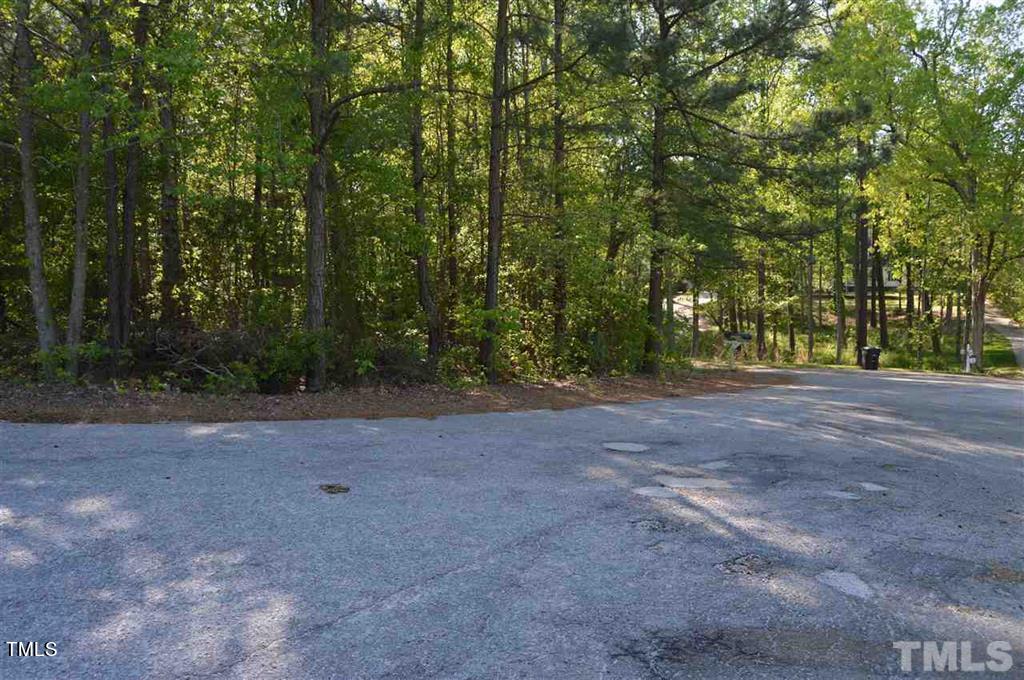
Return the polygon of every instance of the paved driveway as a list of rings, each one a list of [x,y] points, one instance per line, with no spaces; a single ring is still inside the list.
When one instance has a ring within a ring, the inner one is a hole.
[[[975,663],[992,640],[1010,641],[1017,664],[1006,677],[1021,677],[1024,657],[1024,393],[1020,382],[888,372],[801,372],[795,385],[728,394],[575,410],[368,421],[82,426],[0,425],[0,634],[4,641],[57,642],[54,657],[0,659],[4,679],[185,677],[318,678],[857,678],[898,676],[897,640],[972,640]],[[644,444],[643,452],[609,451],[606,442]],[[350,493],[327,494],[318,487],[334,482],[350,486]],[[679,490],[664,498],[671,477],[688,479]]]
[[[986,325],[990,328],[1003,335],[1010,341],[1018,366],[1024,370],[1024,329],[1009,318],[1005,317],[1000,310],[989,304],[986,309]]]

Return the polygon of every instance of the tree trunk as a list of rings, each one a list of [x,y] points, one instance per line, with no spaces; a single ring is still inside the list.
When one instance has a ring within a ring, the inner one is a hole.
[[[442,344],[442,326],[431,283],[429,260],[429,234],[426,219],[425,175],[423,156],[422,65],[424,41],[424,0],[414,0],[413,31],[410,58],[412,110],[411,115],[411,147],[412,179],[414,194],[413,214],[421,243],[415,258],[415,264],[419,301],[427,321],[428,347],[428,360],[432,370],[436,365]]]
[[[123,203],[122,256],[120,277],[121,281],[120,317],[121,325],[119,329],[118,346],[123,347],[128,344],[133,318],[133,294],[135,270],[136,228],[136,215],[141,182],[141,145],[138,131],[145,103],[143,77],[143,67],[144,52],[148,41],[150,4],[135,0],[133,4],[138,12],[133,28],[134,57],[132,61],[128,96],[130,105],[128,124],[129,133],[125,156],[125,177]]]
[[[925,292],[925,306],[928,310],[927,315],[928,324],[931,337],[932,350],[933,354],[937,356],[941,355],[941,340],[939,332],[939,323],[936,319],[933,308],[933,301],[930,291]]]
[[[104,213],[106,233],[107,312],[108,316],[108,343],[113,350],[121,349],[122,330],[123,325],[122,314],[121,240],[122,235],[118,209],[119,189],[115,143],[115,127],[110,82],[105,79],[102,86],[102,93],[105,99],[102,133],[102,141],[104,161]],[[98,39],[104,72],[109,74],[112,70],[112,47],[109,35],[105,28]]]
[[[691,357],[696,357],[700,346],[700,326],[699,303],[699,287],[697,283],[696,277],[694,277],[693,288],[691,293],[692,307],[691,355]]]
[[[161,303],[161,319],[164,325],[179,326],[188,312],[183,309],[178,288],[184,280],[182,261],[179,216],[179,170],[180,164],[172,86],[166,73],[160,73],[155,80],[160,121],[162,132],[160,139],[161,169],[162,173],[160,207],[161,277],[160,285]],[[161,0],[159,10],[168,24],[175,19],[170,12],[170,0]]]
[[[986,299],[989,286],[992,257],[995,240],[995,232],[989,232],[987,244],[983,249],[980,235],[976,238],[971,257],[971,314],[973,321],[970,335],[973,348],[977,358],[976,366],[980,371],[984,366],[984,342]]]
[[[454,65],[455,61],[453,44],[455,28],[454,15],[454,0],[446,0],[446,37],[445,72],[447,95],[445,107],[445,163],[445,195],[447,230],[446,247],[448,296],[447,294],[446,327],[449,339],[455,334],[455,311],[459,300],[458,279],[458,237],[459,227],[456,208],[456,139],[455,82]]]
[[[327,365],[325,332],[325,295],[326,261],[325,243],[326,227],[325,199],[326,189],[326,164],[325,149],[328,134],[328,99],[326,70],[330,45],[331,27],[327,0],[310,0],[311,20],[311,43],[314,59],[307,96],[310,122],[311,150],[313,160],[307,172],[306,201],[307,223],[306,244],[306,329],[315,339],[317,350],[307,371],[306,391],[317,392],[325,387]]]
[[[883,349],[889,349],[889,344],[888,323],[886,301],[886,293],[884,282],[885,276],[881,256],[876,246],[874,257],[874,286],[877,292],[878,306],[878,319],[880,338],[880,347]]]
[[[88,211],[90,195],[89,183],[92,142],[92,119],[90,110],[91,100],[87,99],[79,113],[79,134],[76,170],[74,184],[75,206],[73,271],[66,340],[68,354],[66,369],[70,378],[77,378],[79,370],[78,353],[84,316],[88,252]],[[91,1],[82,5],[82,14],[79,18],[80,48],[79,54],[86,82],[92,81],[89,65],[94,37],[91,24]]]
[[[263,226],[264,198],[264,182],[263,159],[260,149],[256,148],[255,157],[253,196],[253,249],[251,254],[250,271],[254,287],[259,288],[266,288],[268,281],[268,262],[267,239]]]
[[[963,354],[963,349],[964,329],[963,325],[964,321],[962,314],[963,304],[963,295],[962,291],[956,291],[956,326],[955,333],[956,355],[958,364],[962,364]]]
[[[553,154],[554,234],[555,238],[554,249],[553,314],[553,338],[555,362],[559,364],[564,351],[566,328],[567,287],[565,229],[565,186],[564,177],[566,160],[565,141],[565,119],[561,92],[563,84],[563,38],[566,0],[554,0],[554,47],[553,52],[554,90]]]
[[[909,261],[906,266],[906,316],[908,332],[912,327],[913,321],[915,314],[914,297],[915,293],[913,283],[913,278],[912,265]]]
[[[796,357],[796,337],[794,315],[792,305],[791,303],[787,303],[788,341],[789,351],[791,355],[791,360],[795,361]]]
[[[41,225],[37,193],[34,149],[35,139],[34,113],[31,100],[31,89],[33,85],[33,73],[36,63],[30,40],[28,24],[30,5],[30,0],[19,0],[16,6],[16,28],[15,51],[18,116],[19,154],[21,169],[21,189],[24,211],[26,256],[28,261],[30,289],[40,351],[49,354],[57,345],[57,331],[50,302],[43,261]],[[51,362],[43,361],[44,371],[49,378],[53,378]]]
[[[480,348],[480,361],[486,372],[488,380],[493,383],[497,381],[496,362],[496,347],[499,271],[501,244],[503,225],[503,187],[504,125],[504,104],[506,88],[506,65],[508,53],[509,23],[509,0],[498,0],[493,60],[490,105],[487,238],[486,261],[486,284],[484,304],[485,321],[484,334]]]
[[[757,298],[758,300],[756,318],[756,331],[757,353],[758,359],[764,360],[766,349],[765,326],[766,290],[766,274],[765,249],[762,245],[758,250],[757,273]]]
[[[814,244],[812,238],[809,245],[809,252],[806,271],[807,293],[806,315],[807,321],[807,362],[813,362],[815,325],[813,301],[814,281]]]
[[[846,344],[845,281],[842,248],[842,225],[840,204],[837,189],[836,206],[833,230],[834,234],[833,273],[833,290],[836,317],[835,330],[835,363],[841,365]]]
[[[655,373],[659,370],[662,351],[663,319],[661,301],[663,293],[663,270],[665,254],[662,238],[667,155],[665,150],[667,131],[667,107],[664,101],[664,89],[668,87],[665,57],[659,49],[654,67],[660,77],[655,84],[655,99],[653,107],[653,128],[651,152],[652,167],[651,186],[651,211],[650,220],[653,243],[650,254],[647,314],[647,331],[644,350],[643,371],[649,373]],[[664,6],[659,6],[658,18],[659,26],[659,42],[664,45],[670,36],[672,26]]]
[[[857,144],[857,154],[859,161],[857,172],[858,195],[856,213],[855,294],[856,318],[856,349],[858,360],[858,365],[862,365],[862,353],[861,349],[867,345],[868,311],[867,306],[868,235],[867,218],[867,201],[864,191],[864,184],[866,177],[867,146],[862,140],[858,139]]]

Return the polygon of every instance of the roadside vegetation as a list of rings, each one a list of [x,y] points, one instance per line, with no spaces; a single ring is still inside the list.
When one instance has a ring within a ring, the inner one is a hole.
[[[742,361],[850,365],[865,344],[882,346],[882,366],[957,371],[970,344],[982,370],[1010,370],[1005,343],[983,332],[988,299],[1024,321],[1024,5],[953,0],[726,0],[705,4],[664,0],[405,0],[385,3],[170,0],[13,0],[0,4],[0,263],[0,380],[219,395],[313,393],[339,386],[438,384],[453,387],[669,374],[726,358],[726,332],[751,333]],[[712,297],[694,316],[680,313],[679,300],[702,293]]]

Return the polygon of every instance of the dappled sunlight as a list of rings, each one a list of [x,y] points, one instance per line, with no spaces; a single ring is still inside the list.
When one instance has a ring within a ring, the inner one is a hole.
[[[189,437],[205,437],[217,434],[225,429],[228,425],[207,424],[202,425],[193,425],[186,428],[184,433]]]
[[[41,587],[52,607],[79,624],[62,642],[88,664],[120,664],[139,648],[158,650],[150,657],[128,660],[137,675],[295,678],[323,674],[305,652],[329,649],[335,671],[373,676],[356,657],[372,643],[400,650],[438,650],[454,636],[481,641],[495,632],[522,646],[521,631],[555,630],[553,621],[623,620],[624,633],[589,627],[595,654],[611,653],[622,634],[678,628],[683,636],[796,631],[792,640],[828,641],[829,630],[869,625],[877,639],[899,639],[908,631],[945,640],[957,630],[995,639],[1019,622],[1006,594],[1019,585],[981,579],[993,544],[1019,525],[1019,516],[1006,512],[1000,525],[985,514],[1015,502],[1004,495],[970,492],[979,503],[952,513],[946,474],[998,487],[1024,454],[1005,441],[991,441],[883,397],[777,388],[749,395],[598,407],[559,413],[463,416],[441,423],[410,421],[280,424],[275,437],[238,425],[209,431],[189,445],[191,426],[170,426],[158,433],[168,455],[99,459],[74,470],[96,469],[87,486],[68,474],[34,476],[39,489],[21,488],[0,506],[0,566],[29,593]],[[267,463],[239,468],[236,432],[258,438]],[[349,494],[325,495],[319,484],[352,484]],[[415,665],[394,668],[394,677],[417,677],[427,671]],[[957,556],[951,567],[924,555],[925,549]],[[703,483],[713,479],[721,488],[668,488]],[[648,487],[671,495],[661,498],[634,493]],[[608,450],[614,442],[636,444],[635,451]],[[110,480],[107,465],[123,466],[124,474]],[[65,578],[58,590],[48,590],[54,572]],[[934,580],[945,568],[961,580]],[[1009,575],[1022,565],[1004,558]],[[41,609],[38,628],[52,624]]]
[[[66,507],[67,512],[80,515],[88,515],[106,512],[110,511],[112,507],[112,502],[109,497],[101,496],[94,496],[76,499],[68,503]]]
[[[244,627],[245,633],[243,638],[246,649],[250,653],[286,638],[295,612],[295,598],[289,595],[277,594],[261,594],[254,605],[249,605],[254,608],[245,617]]]
[[[98,626],[84,634],[81,642],[83,651],[95,648],[109,652],[125,651],[135,638],[141,634],[147,624],[154,623],[152,613],[145,607],[137,605],[127,605],[107,618]]]
[[[127,578],[143,578],[161,570],[165,563],[164,557],[160,553],[145,546],[134,546],[127,547],[119,565],[120,571]]]
[[[18,568],[25,568],[34,566],[38,564],[40,560],[31,550],[6,540],[0,541],[0,559],[8,566]]]

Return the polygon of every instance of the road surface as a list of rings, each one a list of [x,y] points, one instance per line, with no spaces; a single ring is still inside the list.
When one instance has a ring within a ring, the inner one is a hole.
[[[894,641],[968,641],[984,663],[989,641],[1009,641],[1016,662],[1008,678],[1024,669],[1024,396],[1020,381],[893,372],[804,371],[794,384],[744,392],[573,410],[366,421],[68,426],[0,424],[0,628],[5,641],[55,642],[56,656],[0,659],[3,678],[539,678],[855,678],[900,676]],[[348,485],[349,493],[324,493],[324,484]]]

